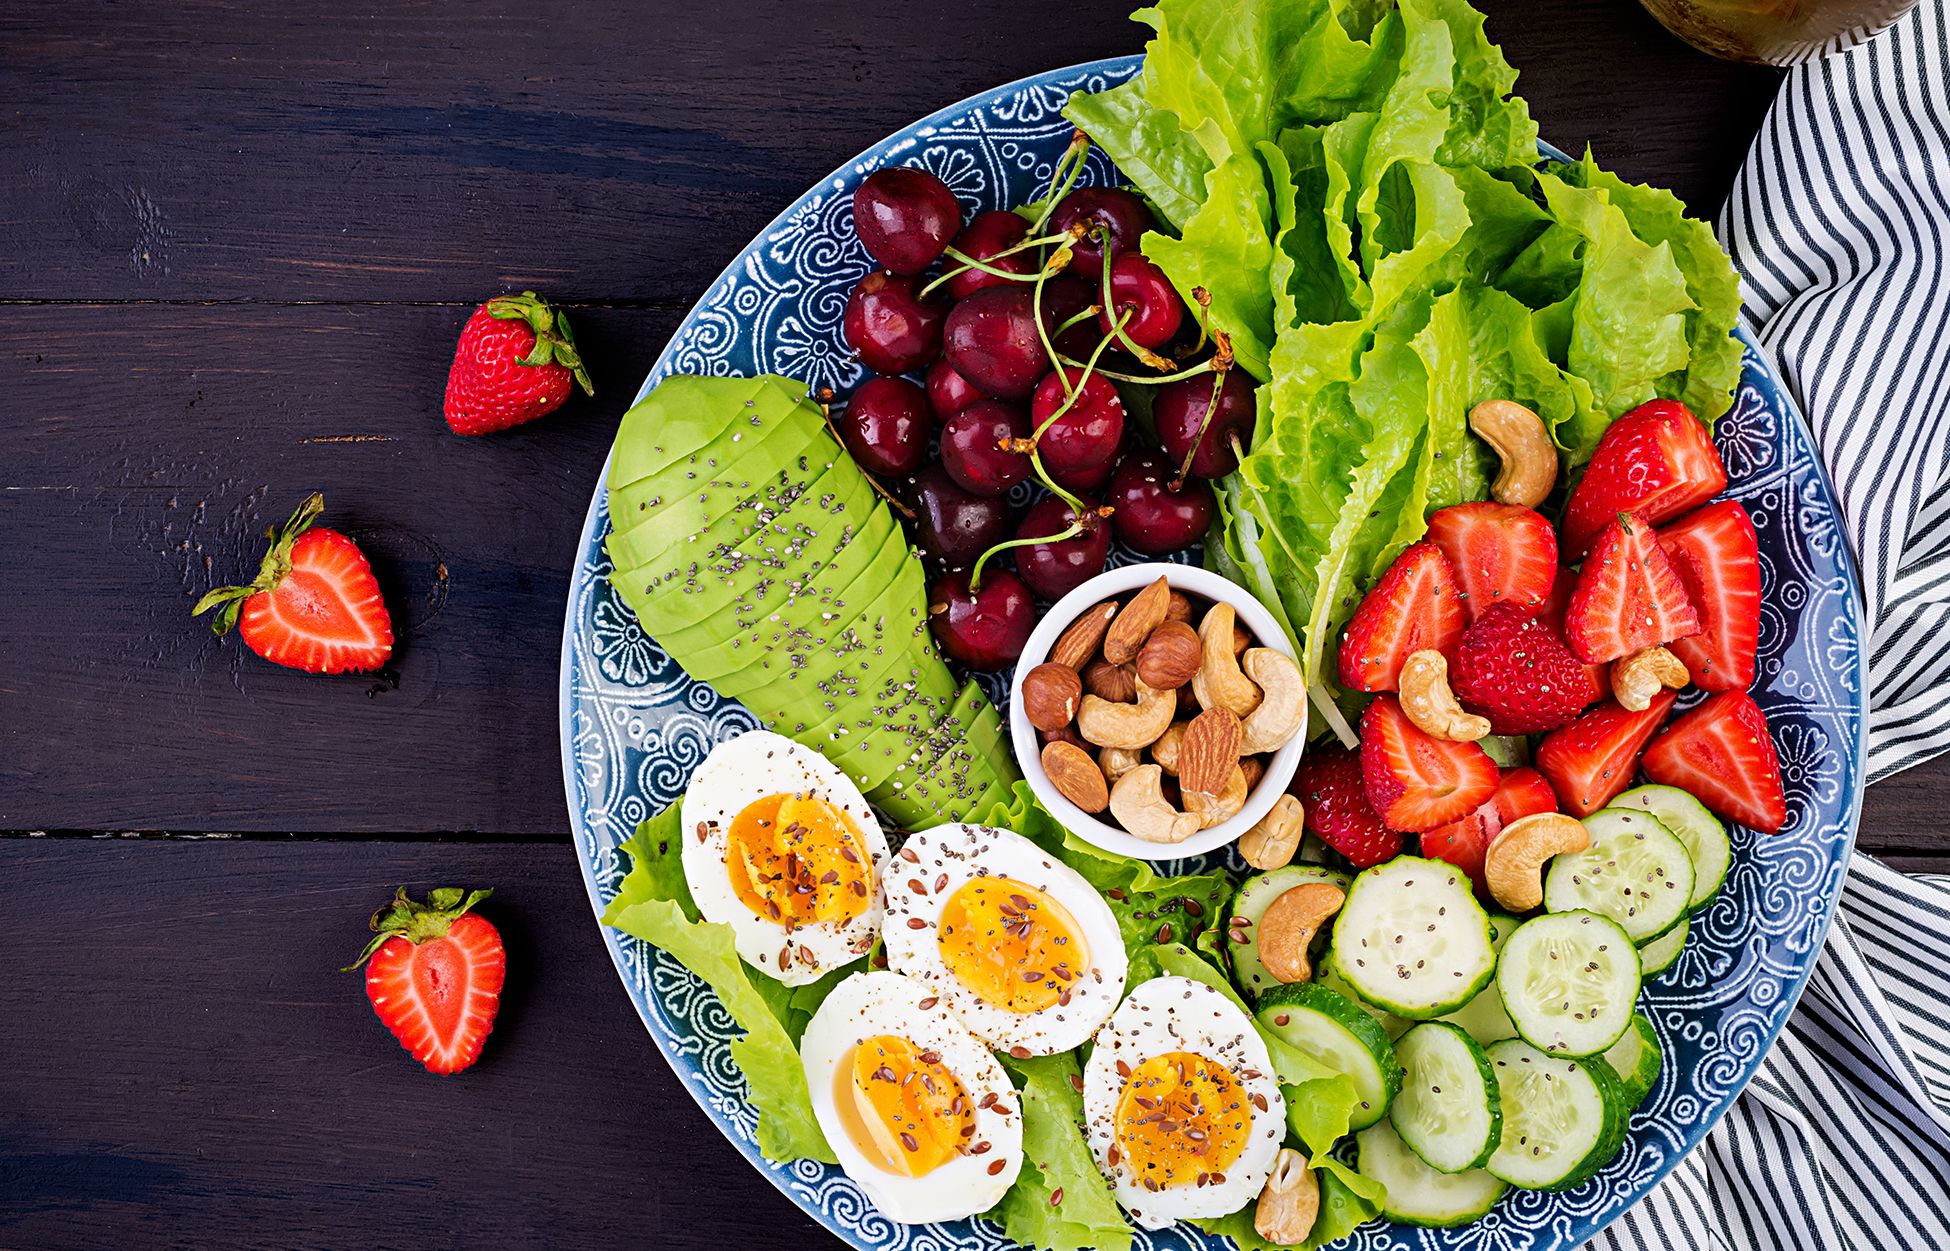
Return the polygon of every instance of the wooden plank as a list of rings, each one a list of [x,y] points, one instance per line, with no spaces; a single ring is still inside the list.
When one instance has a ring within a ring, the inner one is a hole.
[[[570,853],[558,844],[422,845],[0,839],[0,877],[8,882],[6,976],[0,978],[0,1197],[0,1243],[10,1247],[385,1247],[648,1246],[719,1251],[727,1247],[836,1245],[724,1142],[665,1064],[614,975]],[[501,1014],[480,1063],[462,1075],[438,1078],[421,1070],[375,1019],[358,975],[339,971],[362,947],[365,917],[399,885],[496,885],[485,912],[505,934],[510,968]]]
[[[458,19],[449,6],[418,2],[373,8],[227,1],[136,6],[81,0],[50,21],[31,5],[0,11],[0,86],[10,106],[0,151],[0,298],[472,301],[507,286],[535,285],[566,299],[688,302],[750,237],[806,187],[886,133],[969,94],[1042,69],[1141,49],[1145,32],[1124,20],[1132,0],[1086,0],[1055,11],[1036,0],[994,0],[976,19],[962,3],[806,6],[777,0],[712,5],[596,0],[542,21],[530,5],[488,0]],[[1626,176],[1669,184],[1705,213],[1719,205],[1779,76],[1712,61],[1679,46],[1634,5],[1497,0],[1486,7],[1548,137],[1570,149],[1589,144]]]

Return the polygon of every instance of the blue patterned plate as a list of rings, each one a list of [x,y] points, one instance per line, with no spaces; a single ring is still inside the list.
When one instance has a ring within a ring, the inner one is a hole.
[[[1695,918],[1682,959],[1648,986],[1645,1003],[1668,1057],[1655,1090],[1633,1118],[1627,1149],[1596,1178],[1566,1193],[1514,1192],[1483,1221],[1451,1232],[1369,1223],[1344,1246],[1539,1251],[1578,1246],[1652,1188],[1714,1125],[1751,1077],[1797,1000],[1828,926],[1854,837],[1861,799],[1864,724],[1860,610],[1835,498],[1807,432],[1767,362],[1749,340],[1738,401],[1715,433],[1731,477],[1759,532],[1764,586],[1757,697],[1774,727],[1789,799],[1789,825],[1775,838],[1734,831],[1734,863],[1720,896]],[[844,391],[861,376],[839,334],[845,296],[870,265],[850,226],[851,190],[866,173],[888,162],[921,165],[941,176],[969,209],[1001,208],[1039,195],[1073,128],[1058,112],[1071,91],[1112,87],[1138,68],[1130,56],[1030,77],[943,110],[895,135],[833,174],[781,214],[718,278],[678,329],[643,388],[676,371],[723,375],[774,372]],[[677,797],[712,744],[756,724],[748,711],[687,678],[638,625],[607,583],[605,497],[599,488],[587,515],[568,602],[561,670],[561,741],[573,837],[592,903],[599,915],[626,871],[616,850],[639,822]],[[886,1221],[839,1170],[808,1161],[777,1165],[760,1157],[742,1078],[727,1056],[732,1023],[715,998],[675,962],[638,940],[603,929],[617,971],[652,1037],[710,1119],[788,1197],[857,1249],[1007,1247],[998,1229],[983,1222],[907,1227]],[[1136,1237],[1137,1248],[1182,1251],[1230,1245],[1183,1227]],[[1089,178],[1105,182],[1113,172],[1097,156]]]

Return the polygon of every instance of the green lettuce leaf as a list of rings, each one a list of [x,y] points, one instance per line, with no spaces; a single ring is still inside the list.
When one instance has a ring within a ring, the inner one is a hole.
[[[1073,1053],[1023,1059],[1002,1056],[1002,1063],[1019,1079],[1023,1119],[1023,1167],[1017,1181],[986,1217],[1000,1224],[1007,1236],[1017,1243],[1050,1251],[1120,1251],[1130,1246],[1132,1231],[1095,1162],[1084,1136],[1079,1062]]]
[[[1064,115],[1089,134],[1173,228],[1183,228],[1203,202],[1206,178],[1213,164],[1202,148],[1181,130],[1176,116],[1151,104],[1144,72],[1107,92],[1073,94],[1063,110]]]
[[[644,940],[670,954],[712,989],[744,1034],[730,1044],[731,1057],[746,1078],[750,1102],[759,1114],[757,1138],[765,1158],[780,1162],[809,1157],[829,1164],[837,1162],[814,1117],[795,1038],[827,989],[858,964],[833,972],[812,987],[789,988],[744,964],[737,955],[730,926],[700,921],[682,872],[679,806],[674,804],[642,824],[635,835],[622,846],[633,866],[602,918],[603,923]]]
[[[1210,295],[1212,324],[1230,335],[1236,362],[1262,381],[1268,376],[1268,355],[1274,334],[1273,295],[1264,278],[1273,262],[1272,225],[1266,175],[1257,156],[1250,152],[1228,157],[1208,174],[1204,203],[1185,224],[1181,239],[1151,231],[1143,239],[1143,252],[1167,274],[1190,305],[1195,288],[1202,288]]]
[[[1301,1247],[1303,1251],[1312,1251],[1347,1237],[1362,1224],[1379,1216],[1387,1188],[1331,1157],[1315,1155],[1308,1162],[1317,1171],[1321,1204],[1313,1229]],[[1221,1218],[1195,1219],[1191,1223],[1207,1233],[1229,1238],[1242,1251],[1286,1251],[1285,1244],[1272,1243],[1258,1235],[1253,1222],[1255,1206],[1250,1204],[1239,1211]]]

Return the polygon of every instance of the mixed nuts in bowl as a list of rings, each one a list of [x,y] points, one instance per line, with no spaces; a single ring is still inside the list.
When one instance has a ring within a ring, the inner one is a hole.
[[[1189,565],[1150,563],[1110,570],[1080,585],[1055,604],[1030,636],[1014,678],[1010,719],[1016,755],[1036,796],[1065,826],[1098,847],[1153,861],[1202,854],[1240,839],[1248,860],[1286,863],[1301,835],[1300,804],[1285,793],[1305,744],[1306,696],[1302,677],[1275,619],[1250,593],[1216,574]]]

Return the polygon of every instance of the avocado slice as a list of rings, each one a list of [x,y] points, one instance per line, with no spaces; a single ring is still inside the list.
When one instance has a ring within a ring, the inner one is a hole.
[[[799,473],[795,464],[762,477],[755,488],[723,480],[695,493],[688,493],[659,511],[621,529],[612,528],[605,538],[605,546],[616,568],[649,569],[672,550],[682,547],[688,553],[708,537],[712,547],[723,541],[742,541],[782,514],[808,492],[816,493],[829,474],[826,463],[810,462],[809,472]]]
[[[757,415],[769,422],[806,397],[804,385],[773,374],[746,378],[671,375],[625,412],[614,442],[606,483],[614,490],[667,469],[711,445],[737,422]]]
[[[968,682],[938,728],[935,739],[946,744],[925,766],[912,768],[883,786],[872,796],[903,824],[914,827],[979,815],[990,802],[1008,803],[1008,789],[1017,777],[1011,761],[1002,748],[1002,727],[999,713],[978,684]]]
[[[792,401],[775,391],[765,391],[750,402],[749,416],[734,416],[730,425],[710,440],[648,474],[631,479],[622,478],[613,464],[608,483],[608,503],[614,528],[627,531],[681,504],[685,509],[665,525],[692,533],[731,507],[774,471],[790,470],[800,479],[845,457],[819,409],[806,400]]]

